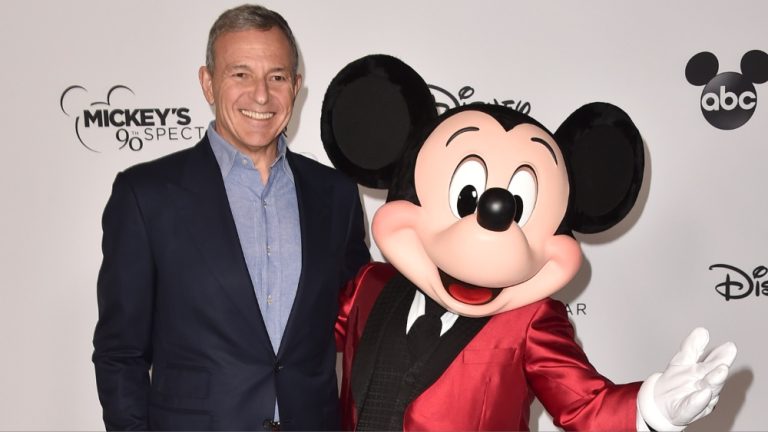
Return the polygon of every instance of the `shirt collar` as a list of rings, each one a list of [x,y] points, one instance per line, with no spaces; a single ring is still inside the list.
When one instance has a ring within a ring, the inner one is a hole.
[[[409,332],[416,319],[425,314],[425,306],[426,300],[423,293],[417,289],[410,308],[406,324],[406,334]],[[446,312],[440,317],[442,325],[441,329],[440,336],[444,335],[455,323],[460,316],[450,311],[446,310]]]
[[[215,127],[215,120],[210,122],[207,131],[207,136],[221,172],[223,178],[226,178],[234,165],[235,161],[243,158],[251,160],[239,151],[216,132]],[[289,179],[293,182],[294,178],[290,167],[286,160],[287,146],[287,142],[283,133],[278,138],[277,156],[270,167],[273,168],[282,169],[287,175]]]

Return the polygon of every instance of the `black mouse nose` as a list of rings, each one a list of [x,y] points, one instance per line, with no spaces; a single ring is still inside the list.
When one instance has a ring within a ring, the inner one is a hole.
[[[478,202],[477,215],[477,219],[480,226],[488,230],[500,232],[506,230],[510,227],[516,212],[516,203],[514,197],[508,190],[500,188],[488,188],[481,196]]]

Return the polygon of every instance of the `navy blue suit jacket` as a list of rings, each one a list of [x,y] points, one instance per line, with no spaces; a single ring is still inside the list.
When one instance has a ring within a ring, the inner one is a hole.
[[[219,168],[206,138],[194,147],[129,169],[117,175],[103,218],[103,260],[98,279],[99,320],[95,330],[93,359],[105,424],[108,429],[181,430],[212,429],[245,430],[262,429],[265,419],[273,419],[276,398],[279,404],[283,429],[339,429],[339,416],[335,362],[334,324],[338,308],[338,291],[370,257],[364,241],[364,223],[356,184],[335,170],[289,151],[286,156],[295,178],[299,208],[302,245],[302,270],[295,300],[278,353],[273,352],[244,259]]]

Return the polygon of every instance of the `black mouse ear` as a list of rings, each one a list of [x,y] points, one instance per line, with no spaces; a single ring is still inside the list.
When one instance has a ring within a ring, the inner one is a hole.
[[[719,63],[716,56],[709,52],[700,52],[692,57],[687,63],[685,71],[686,78],[691,85],[701,86],[705,85],[718,74]]]
[[[639,132],[627,114],[616,106],[605,103],[591,103],[578,109],[565,120],[555,134],[555,138],[563,153],[568,171],[571,188],[568,211],[565,222],[568,228],[583,233],[594,233],[606,230],[622,220],[634,205],[642,183],[644,166],[643,142]]]
[[[389,188],[395,166],[413,133],[437,117],[434,99],[423,79],[408,65],[396,58],[384,55],[370,55],[357,60],[344,67],[331,82],[323,100],[321,116],[321,138],[326,152],[333,165],[353,178],[360,184],[373,188],[385,189]]]
[[[768,54],[759,50],[752,50],[743,55],[741,62],[741,67],[742,75],[746,77],[749,81],[756,84],[760,84],[768,81]]]

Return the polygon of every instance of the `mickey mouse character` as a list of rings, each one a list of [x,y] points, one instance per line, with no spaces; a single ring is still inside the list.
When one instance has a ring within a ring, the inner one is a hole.
[[[334,165],[368,187],[388,189],[387,202],[375,213],[371,235],[390,264],[377,263],[367,266],[347,288],[337,327],[337,342],[344,353],[342,387],[343,424],[346,428],[362,430],[528,430],[530,403],[537,396],[559,427],[571,430],[648,430],[679,430],[712,411],[736,353],[735,345],[726,342],[700,361],[708,340],[706,329],[696,329],[688,336],[666,370],[642,382],[617,385],[597,373],[576,341],[564,304],[549,297],[573,279],[581,264],[581,250],[571,232],[596,233],[618,223],[632,208],[641,185],[644,162],[641,136],[629,117],[617,107],[603,103],[587,104],[571,114],[554,134],[531,117],[505,107],[475,103],[437,115],[428,86],[412,68],[392,57],[374,54],[350,63],[332,81],[323,102],[321,133],[325,148]]]

